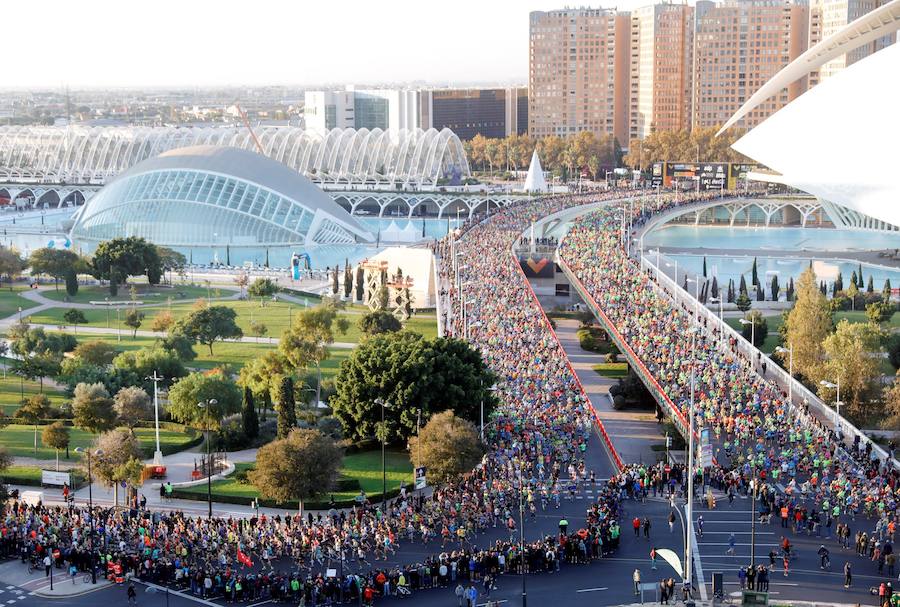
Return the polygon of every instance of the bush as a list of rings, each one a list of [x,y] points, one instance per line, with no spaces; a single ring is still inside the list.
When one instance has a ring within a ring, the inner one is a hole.
[[[587,351],[601,353],[620,353],[615,344],[610,340],[606,332],[602,329],[598,327],[587,327],[583,326],[576,332],[581,348]]]
[[[608,363],[616,363],[618,358],[616,352],[608,352],[605,356],[605,362]]]
[[[223,420],[218,431],[212,437],[212,447],[217,450],[232,451],[240,450],[249,447],[251,442],[244,431],[241,414],[235,414],[227,417]]]

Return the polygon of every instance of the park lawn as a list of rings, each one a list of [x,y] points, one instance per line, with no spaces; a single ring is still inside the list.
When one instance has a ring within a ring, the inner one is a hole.
[[[34,447],[34,431],[33,426],[12,424],[0,430],[0,442],[13,456],[28,457],[36,457],[40,459],[55,460],[55,450],[44,446],[41,439],[42,426],[38,426],[38,448],[35,456]],[[160,428],[160,441],[161,449],[166,452],[186,442],[191,438],[184,432]],[[70,427],[70,452],[76,447],[85,447],[91,444],[96,435],[78,428]],[[152,454],[155,448],[154,430],[150,428],[136,428],[135,432],[145,454]]]
[[[380,494],[382,489],[381,450],[375,450],[345,455],[340,473],[341,476],[357,479],[362,489],[368,495]],[[213,499],[217,495],[250,499],[259,497],[258,491],[252,484],[239,482],[236,477],[239,472],[248,471],[254,467],[254,463],[237,463],[234,472],[229,478],[212,482]],[[399,488],[401,483],[412,484],[413,469],[409,457],[405,452],[386,451],[385,466],[388,491]],[[331,492],[327,496],[333,496],[336,501],[352,499],[359,493],[355,492]],[[207,490],[205,485],[183,489],[192,493],[205,494]]]
[[[2,478],[3,482],[15,485],[23,485],[36,487],[41,486],[42,476],[42,468],[35,466],[14,466],[9,467],[0,474]],[[60,452],[60,464],[71,464],[78,461],[78,454],[72,454],[70,448],[70,458],[66,460],[64,450]],[[77,487],[84,479],[84,475],[77,469],[70,469],[69,471]],[[43,468],[50,470],[55,470],[55,457],[53,461]]]
[[[597,373],[602,376],[610,378],[624,378],[628,372],[628,364],[624,362],[618,362],[616,363],[601,363],[592,366],[592,369]]]
[[[834,318],[835,324],[842,319],[847,319],[850,323],[868,322],[865,311],[843,311],[835,313]],[[889,321],[883,325],[885,328],[892,329],[900,328],[900,314],[895,312]]]
[[[5,318],[16,315],[20,307],[24,311],[39,305],[39,304],[20,295],[25,289],[21,287],[13,287],[12,290],[8,289],[0,289],[0,318]]]
[[[89,303],[93,301],[103,301],[108,297],[113,302],[127,304],[131,301],[130,289],[133,284],[137,290],[136,299],[144,303],[165,302],[170,296],[174,302],[183,299],[194,299],[207,296],[208,290],[206,286],[202,286],[183,284],[150,286],[146,284],[138,284],[131,283],[120,286],[116,297],[110,296],[108,287],[99,285],[81,286],[77,294],[73,297],[69,297],[68,303]],[[67,294],[61,282],[59,290],[53,289],[43,290],[42,295],[49,299],[63,303],[66,303]],[[222,295],[230,295],[235,289],[222,289]],[[211,291],[215,291],[218,287],[213,286]]]
[[[0,377],[0,411],[10,416],[19,408],[23,392],[25,398],[40,392],[40,385],[38,381],[24,380],[11,373],[7,373],[5,378]],[[48,398],[52,406],[59,407],[69,399],[63,391],[51,386],[45,379],[43,392]]]
[[[779,331],[783,323],[782,317],[779,313],[775,315],[767,315],[763,317],[766,322],[770,333]],[[726,317],[725,319],[726,323],[738,332],[742,332],[743,326],[737,317]]]

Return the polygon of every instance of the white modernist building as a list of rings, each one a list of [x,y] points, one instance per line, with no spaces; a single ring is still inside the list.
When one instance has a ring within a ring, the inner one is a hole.
[[[324,187],[348,187],[361,186],[388,189],[436,187],[446,179],[463,179],[470,176],[466,155],[459,138],[450,130],[338,128],[322,132],[289,127],[260,127],[254,131],[266,156],[285,165]],[[0,182],[8,183],[69,184],[101,184],[140,162],[173,149],[202,145],[234,147],[257,152],[258,146],[249,130],[242,127],[88,127],[84,126],[50,127],[27,126],[23,127],[0,127]]]
[[[900,180],[897,175],[897,146],[900,141],[900,123],[897,110],[900,97],[900,46],[892,45],[871,55],[825,80],[799,97],[742,137],[733,145],[734,149],[778,172],[776,176],[756,175],[761,178],[782,183],[810,193],[820,199],[837,225],[873,229],[896,229],[900,224]],[[838,56],[890,34],[900,28],[900,0],[892,0],[817,44],[786,67],[756,92],[722,128],[728,128],[770,96]]]

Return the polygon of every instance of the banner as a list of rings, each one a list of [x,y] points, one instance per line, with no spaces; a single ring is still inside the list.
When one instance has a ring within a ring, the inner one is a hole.
[[[71,485],[70,473],[65,472],[61,472],[42,470],[42,479],[41,481],[42,485],[55,485],[60,486],[67,485]]]
[[[728,188],[728,165],[724,163],[705,163],[700,166],[699,176],[700,182],[700,188],[702,191],[721,190]]]
[[[713,457],[712,446],[710,439],[710,428],[703,428],[700,433],[700,468],[706,468],[711,466]]]
[[[551,257],[539,256],[529,256],[528,258],[520,257],[519,262],[524,273],[527,278],[553,278],[555,274],[554,269],[554,263]]]
[[[423,489],[427,486],[426,475],[426,467],[422,466],[415,469],[415,474],[414,489],[417,490]]]

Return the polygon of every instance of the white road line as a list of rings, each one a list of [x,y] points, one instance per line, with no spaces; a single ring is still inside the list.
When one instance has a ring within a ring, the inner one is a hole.
[[[695,569],[697,577],[701,600],[706,601],[708,600],[708,596],[703,575],[702,563],[694,527],[694,524],[690,524],[689,528],[692,538],[691,546],[692,558],[695,564]]]
[[[708,530],[704,532],[704,535],[717,535],[728,534],[732,533],[736,535],[750,535],[755,532],[749,531],[708,531]],[[754,535],[759,535],[763,534],[774,535],[774,532],[764,531],[765,532],[756,531]]]
[[[492,604],[499,604],[506,603],[509,601],[504,599],[503,600],[493,601],[492,600]],[[478,606],[475,607],[484,607],[488,605],[487,601],[486,603],[481,603],[476,605]]]
[[[273,599],[268,599],[270,600],[267,600],[252,604],[247,607],[258,607],[258,606],[273,602]]]
[[[731,544],[728,542],[701,542],[700,545],[707,546],[728,546]],[[779,546],[779,544],[763,543],[757,542],[755,546],[762,547],[774,547]],[[751,546],[753,543],[736,543],[735,546]]]
[[[575,592],[580,593],[599,591],[604,591],[609,589],[606,587],[597,587],[599,588],[580,589]]]
[[[187,600],[206,605],[210,607],[221,607],[221,605],[217,603],[196,597],[192,595],[179,591],[169,589],[168,592],[171,595],[178,596]],[[149,582],[145,582],[138,580],[132,580],[138,583],[142,584],[150,588],[152,588],[159,592],[166,593],[166,588]]]

